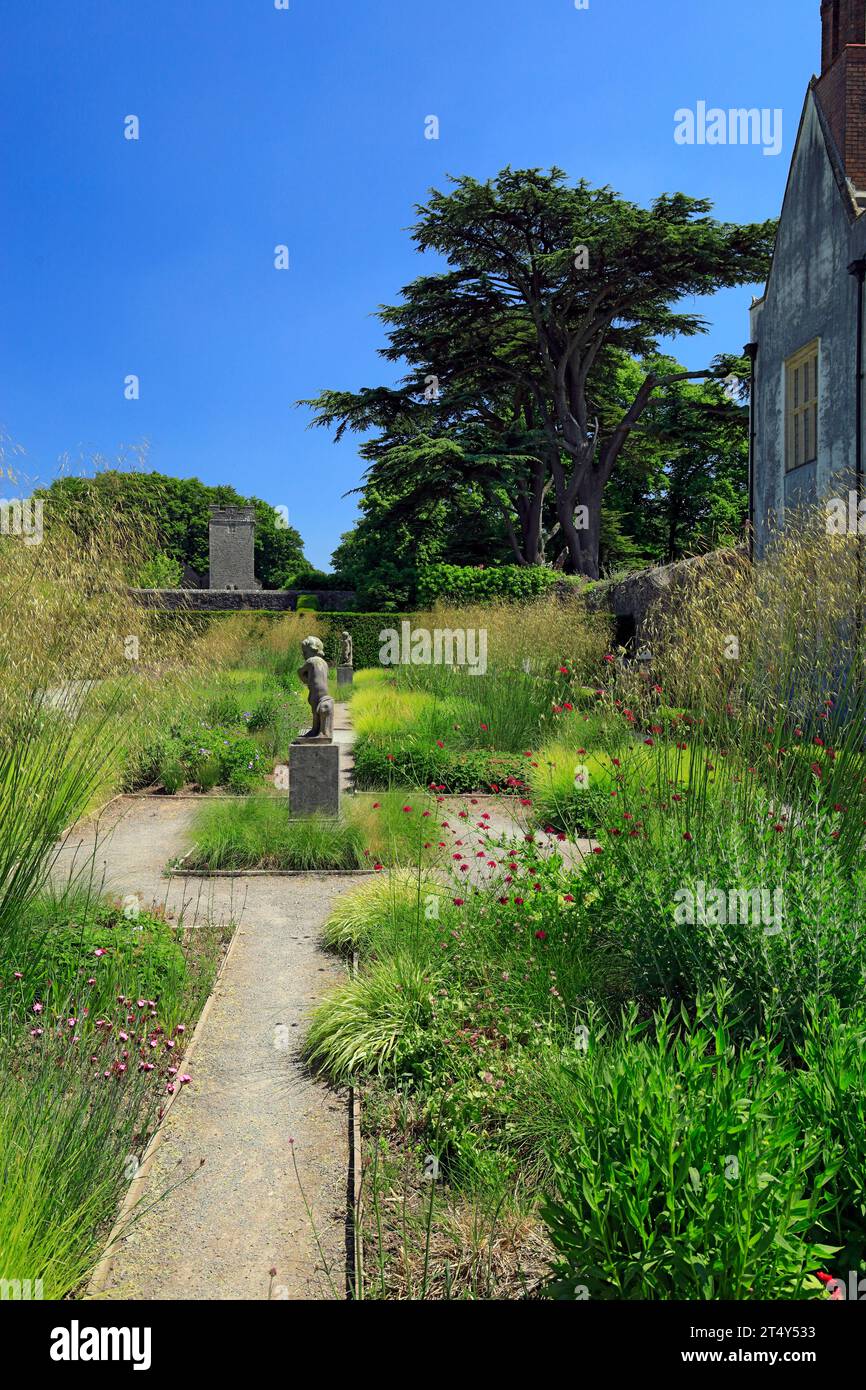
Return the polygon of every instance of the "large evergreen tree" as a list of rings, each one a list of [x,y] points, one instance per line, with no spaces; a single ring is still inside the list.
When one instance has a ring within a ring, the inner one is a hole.
[[[562,563],[567,570],[597,578],[601,556],[604,492],[652,401],[684,382],[728,374],[731,362],[718,359],[701,371],[687,372],[659,357],[660,340],[704,332],[704,320],[679,306],[689,297],[759,280],[766,274],[775,228],[772,222],[743,226],[713,220],[709,201],[664,194],[647,209],[584,182],[569,186],[562,170],[505,170],[494,180],[457,179],[450,193],[432,192],[412,233],[419,250],[435,250],[450,269],[417,279],[403,291],[401,303],[379,312],[389,334],[383,357],[409,365],[401,386],[350,393],[326,391],[313,401],[314,423],[381,433],[361,451],[372,463],[367,480],[378,482],[382,468],[393,471],[390,451],[399,448],[396,467],[404,467],[407,448],[425,447],[419,437],[449,437],[457,446],[450,456],[438,454],[448,478],[435,478],[440,497],[447,497],[447,481],[473,481],[499,509],[516,558],[525,563]],[[646,363],[628,396],[616,398],[623,363]]]

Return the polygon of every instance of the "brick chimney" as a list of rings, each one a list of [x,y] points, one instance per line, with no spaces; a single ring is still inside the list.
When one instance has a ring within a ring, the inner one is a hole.
[[[821,10],[822,28],[822,63],[821,76],[816,86],[816,93],[831,129],[842,158],[846,175],[858,190],[866,190],[866,0],[822,0]]]

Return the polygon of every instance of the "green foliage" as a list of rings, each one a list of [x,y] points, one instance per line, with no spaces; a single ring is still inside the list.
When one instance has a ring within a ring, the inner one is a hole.
[[[544,1215],[558,1257],[552,1294],[564,1298],[737,1300],[824,1297],[819,1282],[809,1276],[833,1251],[812,1237],[833,1208],[830,1185],[840,1164],[838,1154],[825,1166],[816,1137],[802,1133],[792,1088],[780,1063],[777,1048],[760,1036],[738,1049],[732,1040],[723,1009],[699,1000],[697,1021],[680,1033],[669,1007],[662,1008],[648,1029],[633,1005],[626,1013],[619,1034],[607,1040],[589,1033],[588,1050],[569,1068],[573,1087],[567,1123],[552,1147],[557,1197],[547,1204]]]
[[[380,654],[383,642],[379,634],[386,629],[400,629],[400,624],[407,615],[399,612],[320,612],[317,617],[325,649],[325,656],[331,666],[338,664],[340,652],[341,631],[347,630],[353,638],[353,656],[355,669],[381,667]]]
[[[127,760],[126,781],[130,789],[158,783],[171,795],[190,783],[206,792],[219,784],[238,794],[247,794],[260,785],[297,731],[303,717],[301,692],[292,671],[289,691],[278,685],[276,676],[239,672],[242,680],[229,681],[226,677],[218,687],[193,689],[189,704],[179,710],[166,710],[158,727],[149,731]]]
[[[183,573],[183,567],[180,561],[173,557],[163,554],[156,554],[142,567],[137,577],[137,583],[141,588],[156,589],[174,589],[179,587]]]
[[[397,955],[374,966],[369,972],[350,981],[331,992],[319,1007],[308,1032],[305,1047],[306,1056],[313,1066],[322,1067],[339,1085],[360,1072],[376,1072],[388,1067],[401,1068],[402,1059],[413,1052],[425,1035],[425,1027],[430,1021],[433,980],[411,956]]]
[[[439,564],[424,567],[419,573],[417,590],[419,607],[431,607],[440,599],[455,605],[481,603],[492,599],[523,600],[543,594],[564,581],[562,576],[554,571],[536,566],[499,565],[495,567]]]
[[[430,787],[451,794],[474,792],[524,793],[526,789],[526,759],[519,755],[476,749],[441,749],[410,737],[401,740],[394,753],[389,753],[378,740],[359,739],[354,747],[356,785],[362,788],[374,788],[392,785]]]
[[[349,953],[356,951],[371,954],[374,942],[386,931],[410,935],[420,915],[430,912],[430,904],[434,903],[437,916],[446,912],[447,896],[441,882],[427,876],[415,868],[408,868],[375,878],[336,899],[323,932],[323,945],[328,949]]]
[[[382,869],[383,865],[435,862],[440,852],[428,837],[431,810],[422,797],[407,806],[405,795],[383,793],[376,799],[361,796],[345,799],[343,816],[339,819],[317,816],[289,819],[284,797],[264,795],[250,796],[237,805],[215,802],[201,808],[193,825],[194,847],[184,867],[218,870],[267,869],[295,870],[312,869]]]
[[[153,472],[105,470],[89,478],[64,476],[33,495],[46,499],[46,526],[66,523],[78,537],[86,538],[102,528],[107,518],[122,519],[156,546],[161,553],[180,565],[187,564],[203,576],[209,569],[209,507],[252,505],[255,510],[255,572],[266,589],[287,587],[283,580],[292,579],[310,567],[304,556],[302,539],[296,529],[284,525],[272,506],[258,498],[241,496],[232,486],[207,486],[195,478],[181,479]]]
[[[185,860],[184,867],[217,870],[270,869],[291,870],[320,869],[352,869],[365,867],[363,839],[359,827],[319,816],[289,821],[285,798],[247,797],[236,806],[215,803],[200,809],[193,828],[195,842],[192,854]]]

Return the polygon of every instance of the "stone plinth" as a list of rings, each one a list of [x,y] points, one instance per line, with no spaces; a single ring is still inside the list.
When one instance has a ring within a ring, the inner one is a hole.
[[[353,667],[350,665],[339,665],[337,668],[337,681],[338,687],[351,686],[353,682]]]
[[[316,814],[338,817],[340,808],[340,746],[332,742],[313,739],[292,742],[289,751],[289,815],[294,819]]]

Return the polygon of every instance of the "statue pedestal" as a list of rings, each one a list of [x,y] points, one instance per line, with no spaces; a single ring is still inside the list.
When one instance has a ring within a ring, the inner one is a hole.
[[[289,816],[294,819],[317,814],[337,818],[340,808],[340,746],[330,741],[301,739],[291,743],[289,751]]]
[[[353,682],[353,667],[350,665],[339,665],[337,668],[337,681],[338,687],[351,686]]]

